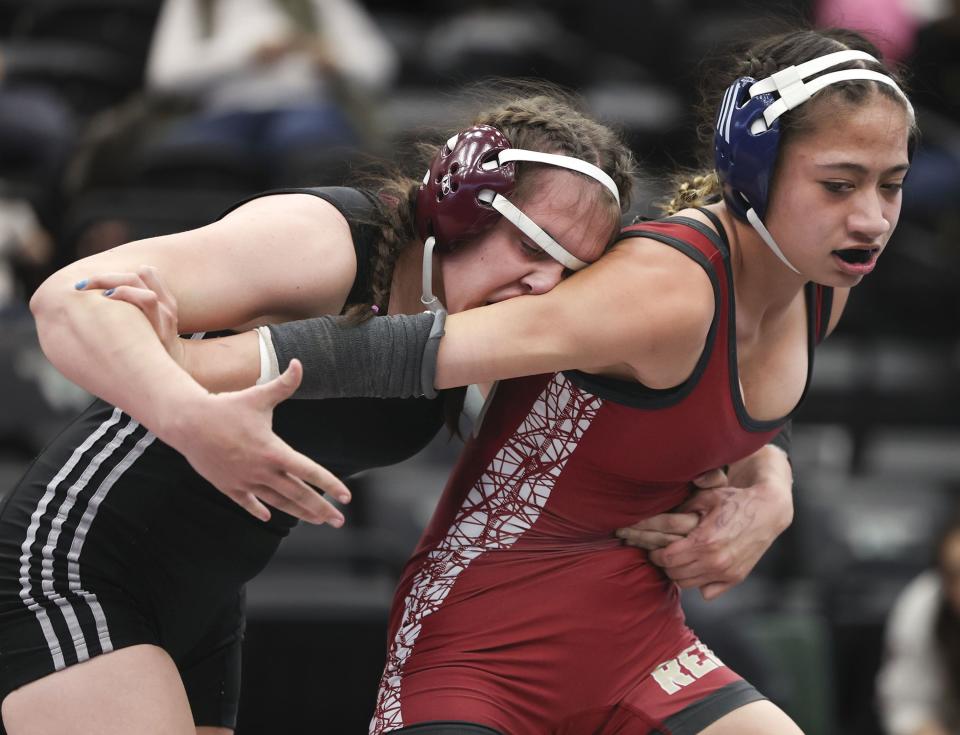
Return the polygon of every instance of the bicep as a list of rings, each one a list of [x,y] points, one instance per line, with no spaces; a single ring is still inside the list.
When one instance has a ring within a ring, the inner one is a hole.
[[[75,281],[101,274],[134,271],[145,264],[155,267],[177,301],[180,332],[222,329],[269,317],[291,319],[339,310],[351,287],[356,270],[356,259],[348,224],[332,205],[308,194],[293,194],[255,199],[212,224],[190,231],[133,242],[73,263],[56,274],[44,288],[70,288]]]
[[[709,279],[699,265],[671,248],[648,242],[622,244],[588,268],[570,277],[547,294],[521,297],[453,315],[447,320],[446,335],[441,343],[436,387],[446,387],[569,369],[600,371],[606,368],[625,368],[643,382],[683,381],[699,355],[713,314],[714,298]]]

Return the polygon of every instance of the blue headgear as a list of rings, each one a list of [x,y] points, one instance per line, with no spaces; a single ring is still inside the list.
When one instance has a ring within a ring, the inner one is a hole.
[[[856,60],[877,61],[874,57],[864,51],[846,50],[825,55],[796,66],[790,66],[761,81],[746,76],[738,79],[726,90],[716,119],[714,141],[716,169],[726,204],[736,216],[749,222],[778,257],[794,271],[798,272],[782,253],[762,222],[767,210],[770,184],[779,149],[780,129],[778,118],[785,112],[798,106],[830,84],[852,80],[868,80],[887,84],[898,92],[912,115],[912,106],[892,78],[878,72],[859,68],[831,72],[806,83],[805,79],[836,65]]]

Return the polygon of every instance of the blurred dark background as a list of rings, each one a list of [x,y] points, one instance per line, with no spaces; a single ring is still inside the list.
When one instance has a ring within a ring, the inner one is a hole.
[[[465,114],[454,93],[465,83],[491,76],[544,78],[581,92],[593,113],[624,132],[643,166],[634,213],[649,213],[665,192],[665,173],[696,162],[694,115],[698,84],[725,45],[754,33],[772,18],[852,25],[866,31],[908,71],[924,135],[906,191],[903,218],[880,267],[857,288],[837,333],[818,352],[814,385],[794,431],[796,520],[745,584],[712,604],[688,595],[687,611],[704,640],[815,735],[870,735],[883,732],[875,705],[875,678],[882,659],[885,619],[903,585],[931,564],[938,529],[960,500],[960,207],[960,9],[945,0],[722,2],[707,0],[472,2],[342,2],[363,20],[322,29],[324,84],[308,128],[250,143],[241,124],[212,131],[183,125],[211,111],[235,116],[237,95],[228,74],[207,73],[220,61],[199,55],[172,30],[158,31],[162,0],[0,0],[0,488],[9,488],[53,433],[90,399],[44,362],[25,303],[46,275],[75,258],[134,239],[201,226],[248,193],[272,187],[343,183],[368,155],[401,160],[411,141],[456,124]],[[386,616],[396,576],[431,511],[460,443],[443,437],[407,464],[357,477],[346,529],[298,527],[265,572],[251,584],[240,733],[365,732],[385,651]],[[287,102],[260,92],[254,118],[259,126]]]

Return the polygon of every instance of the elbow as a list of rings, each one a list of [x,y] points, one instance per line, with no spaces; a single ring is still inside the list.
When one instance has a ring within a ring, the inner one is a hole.
[[[29,308],[39,328],[40,324],[49,321],[50,316],[63,308],[62,301],[59,297],[58,290],[51,282],[55,277],[50,277],[34,292],[29,302]]]
[[[61,272],[49,277],[35,292],[29,301],[29,307],[35,321],[37,332],[43,346],[45,337],[54,326],[62,326],[67,320],[70,314],[69,301],[76,291],[72,283],[68,283],[68,276]]]

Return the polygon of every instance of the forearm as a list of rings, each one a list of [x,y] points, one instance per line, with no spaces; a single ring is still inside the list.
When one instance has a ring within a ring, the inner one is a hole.
[[[73,382],[129,414],[166,440],[172,439],[182,404],[208,394],[166,352],[144,315],[135,307],[105,298],[98,292],[77,292],[70,286],[48,284],[43,294],[38,294],[30,304],[35,316],[41,348],[52,364]],[[52,288],[64,292],[51,294]]]
[[[255,385],[260,375],[260,353],[259,342],[255,331],[248,331],[225,337],[201,340],[186,340],[184,346],[185,362],[183,366],[198,383],[209,391],[215,393],[241,390]]]
[[[443,334],[444,319],[427,313],[417,315],[380,317],[355,326],[342,317],[328,316],[268,326],[277,369],[283,372],[293,358],[298,358],[305,367],[303,381],[295,398],[394,397],[435,396],[433,371],[438,343]]]
[[[589,369],[601,365],[588,365],[588,355],[562,332],[553,332],[545,328],[551,317],[546,311],[538,308],[544,302],[542,297],[525,298],[527,307],[522,318],[510,318],[510,311],[504,306],[497,304],[450,315],[447,319],[444,338],[440,343],[437,358],[435,386],[442,389],[575,368]],[[601,332],[604,325],[598,324],[596,329]]]

